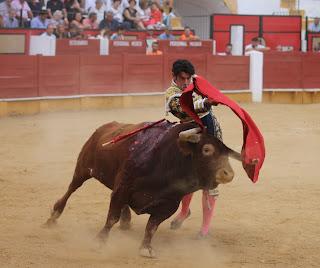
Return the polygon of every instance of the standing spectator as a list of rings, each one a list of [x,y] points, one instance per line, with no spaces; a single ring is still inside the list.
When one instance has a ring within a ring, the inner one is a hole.
[[[102,0],[97,0],[95,1],[95,5],[96,6],[90,7],[87,9],[88,13],[89,13],[93,12],[97,14],[97,23],[99,24],[104,18],[106,8]]]
[[[171,34],[170,28],[167,25],[164,29],[164,32],[159,35],[158,38],[160,40],[175,40],[175,36]]]
[[[154,55],[152,56],[157,55],[161,55],[163,54],[162,51],[159,50],[159,45],[158,41],[154,41],[152,44],[152,49],[151,51],[147,51],[147,55]]]
[[[37,0],[31,0],[27,2],[29,3],[28,4],[32,12],[33,16],[34,17],[38,16],[40,12],[42,9],[42,4]]]
[[[12,9],[10,9],[9,12],[9,17],[7,17],[4,21],[4,27],[7,28],[17,28],[19,27],[19,23],[17,19],[16,18],[16,14],[14,10]]]
[[[50,21],[47,18],[48,13],[47,12],[46,10],[41,10],[38,16],[32,19],[31,22],[31,28],[41,29],[45,29],[47,28]]]
[[[9,11],[11,8],[11,6],[12,0],[5,0],[5,1],[0,3],[0,14],[4,20],[8,17],[9,17]]]
[[[261,51],[259,52],[268,51],[271,49],[268,47],[263,46],[265,45],[260,44],[260,41],[258,37],[254,37],[256,38],[252,38],[251,43],[252,44],[247,45],[245,48],[245,52],[256,51]]]
[[[47,28],[45,32],[41,34],[41,36],[53,39],[54,39],[55,41],[56,37],[54,34],[54,26],[52,24],[48,24]]]
[[[124,31],[126,30],[121,26],[119,26],[117,32],[118,33],[115,33],[112,35],[110,39],[113,40],[125,40]]]
[[[97,39],[110,39],[110,35],[111,33],[110,29],[106,27],[107,28],[103,28],[100,32],[100,33],[97,37]]]
[[[65,22],[63,19],[63,14],[61,10],[56,10],[53,14],[52,18],[50,19],[50,23],[54,25],[55,29],[59,24],[63,24],[68,21],[66,20]]]
[[[308,29],[310,32],[320,32],[320,18],[315,18],[313,23],[311,24],[310,25]]]
[[[110,11],[106,13],[104,20],[101,21],[99,25],[99,29],[103,29],[107,27],[108,28],[112,31],[116,31],[118,29],[119,25],[118,21],[116,21],[113,17],[113,13]]]
[[[4,20],[2,15],[0,15],[0,28],[4,28]]]
[[[54,13],[57,11],[65,12],[65,8],[63,2],[60,0],[49,0],[47,3],[46,7],[48,11],[48,13],[50,17],[51,18],[52,18]]]
[[[79,29],[83,29],[84,28],[83,21],[82,13],[80,12],[76,12],[73,19],[71,23],[71,25],[75,26]]]
[[[129,0],[129,5],[124,11],[124,21],[129,23],[131,29],[138,28],[136,29],[144,30],[145,28],[142,22],[141,18],[138,17],[137,10],[135,7],[136,5],[136,0]]]
[[[68,19],[69,23],[70,22],[74,19],[76,13],[79,12],[81,13],[83,11],[79,4],[78,0],[66,0],[65,5],[65,9],[67,14],[65,15]]]
[[[13,0],[11,4],[11,7],[15,10],[16,14],[16,17],[19,18],[21,25],[27,25],[29,21],[33,18],[33,15],[30,8],[28,4],[25,0]]]
[[[70,34],[66,31],[66,28],[64,23],[63,23],[56,25],[56,29],[55,33],[54,33],[57,39],[59,39],[70,38]]]
[[[93,12],[89,13],[89,14],[88,18],[83,20],[84,29],[98,29],[97,16],[98,15],[94,12]]]
[[[190,40],[190,41],[193,40],[199,40],[199,37],[195,35],[193,35],[192,31],[191,33],[191,28],[187,26],[184,29],[184,33],[180,36],[179,40],[185,41]]]

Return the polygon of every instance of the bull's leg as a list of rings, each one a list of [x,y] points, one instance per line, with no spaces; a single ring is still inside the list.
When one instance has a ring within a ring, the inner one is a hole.
[[[192,199],[193,193],[191,193],[185,196],[184,196],[181,202],[182,205],[180,213],[179,213],[171,223],[170,228],[174,230],[180,228],[184,220],[190,216],[191,214],[191,212],[189,208],[190,207],[190,203]]]
[[[155,253],[151,245],[151,242],[152,238],[156,231],[159,225],[165,220],[174,214],[174,213],[177,209],[179,205],[179,201],[176,202],[171,200],[162,204],[161,207],[157,207],[153,210],[155,214],[151,214],[149,218],[148,222],[146,226],[144,238],[140,248],[140,255],[144,257],[153,258],[155,257]]]
[[[71,195],[73,193],[80,187],[81,187],[84,182],[91,177],[88,173],[86,176],[81,176],[81,177],[77,175],[77,172],[75,172],[73,179],[69,186],[67,192],[63,195],[64,196],[55,202],[50,218],[47,221],[45,225],[47,226],[51,226],[55,224],[57,219],[60,217],[66,205],[67,201]]]
[[[102,230],[99,232],[98,237],[102,242],[106,241],[110,231],[114,224],[116,224],[119,220],[121,215],[121,211],[124,206],[124,193],[120,188],[112,193],[109,209],[107,218],[106,223]]]
[[[131,225],[131,214],[130,209],[128,205],[126,205],[122,208],[121,212],[120,221],[120,227],[122,230],[126,230],[130,229]]]

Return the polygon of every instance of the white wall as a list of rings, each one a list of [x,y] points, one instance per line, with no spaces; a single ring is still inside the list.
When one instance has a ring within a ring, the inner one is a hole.
[[[301,9],[306,11],[306,15],[310,17],[320,17],[320,0],[300,0],[299,7]]]
[[[238,14],[245,14],[266,15],[272,15],[273,12],[279,12],[280,10],[280,0],[238,0]]]

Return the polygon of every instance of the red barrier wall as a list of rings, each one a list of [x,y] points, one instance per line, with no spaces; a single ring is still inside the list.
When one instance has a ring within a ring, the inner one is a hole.
[[[306,88],[320,88],[320,77],[319,73],[320,67],[320,53],[316,53],[318,54],[304,55],[302,68],[303,70],[302,75],[303,87]]]
[[[99,55],[100,53],[100,42],[101,41],[92,39],[87,40],[83,40],[63,39],[59,39],[57,40],[56,41],[56,55],[71,55],[86,54]]]

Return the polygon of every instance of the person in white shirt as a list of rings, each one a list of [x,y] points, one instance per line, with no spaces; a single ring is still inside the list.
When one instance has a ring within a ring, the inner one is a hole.
[[[256,38],[252,38],[251,43],[252,44],[247,45],[245,48],[245,52],[256,51],[264,52],[265,51],[269,51],[270,49],[270,48],[265,46],[261,44],[260,45],[260,41],[258,37],[254,37]]]
[[[104,18],[104,15],[106,11],[106,7],[103,1],[104,0],[96,0],[94,6],[90,6],[87,10],[88,13],[92,13],[93,12],[97,14],[97,21],[98,25]]]
[[[54,29],[55,29],[53,24],[49,24],[47,27],[47,28],[45,32],[41,34],[41,36],[53,39],[56,39],[56,36],[54,34]]]
[[[315,18],[313,23],[311,24],[310,25],[308,28],[309,31],[312,32],[320,32],[320,18]]]
[[[110,8],[110,9],[106,10],[109,12],[112,12],[113,16],[114,19],[121,23],[123,22],[123,18],[124,6],[122,1],[120,0],[114,0]]]

